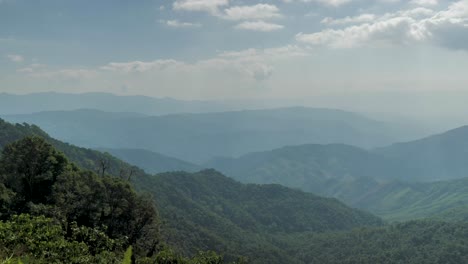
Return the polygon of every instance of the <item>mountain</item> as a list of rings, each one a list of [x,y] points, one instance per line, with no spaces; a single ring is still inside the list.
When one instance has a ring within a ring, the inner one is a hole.
[[[468,209],[465,205],[468,201],[468,178],[463,179],[433,182],[415,182],[416,175],[424,175],[417,168],[407,167],[399,160],[354,147],[340,144],[322,145],[309,144],[305,145],[284,147],[270,151],[247,154],[238,158],[218,158],[206,163],[205,167],[214,168],[237,180],[247,183],[258,183],[263,184],[276,183],[325,196],[338,198],[350,206],[367,210],[387,220],[406,220],[426,218],[435,218],[456,221],[468,220]]]
[[[376,149],[374,152],[398,160],[403,165],[409,165],[418,169],[420,173],[413,176],[414,178],[428,181],[454,179],[468,177],[468,126],[457,128],[441,134],[430,136],[419,140],[394,144],[390,146]]]
[[[369,119],[354,113],[337,110],[295,107],[291,108],[196,114],[183,114],[147,117],[133,117],[128,114],[116,113],[107,113],[89,110],[46,112],[24,115],[12,115],[3,117],[12,122],[24,122],[37,124],[50,134],[58,139],[83,146],[97,148],[133,148],[144,149],[196,163],[204,162],[216,156],[236,156],[255,151],[261,151],[289,145],[294,145],[310,143],[343,143],[365,147],[374,147],[388,144],[397,140],[392,128],[383,123]]]
[[[169,244],[177,248],[183,248],[186,254],[192,252],[195,245],[191,244],[191,237],[200,237],[204,249],[211,249],[231,255],[240,252],[248,256],[253,263],[260,263],[262,259],[269,258],[268,254],[274,254],[275,263],[291,263],[285,250],[290,247],[291,240],[285,244],[278,241],[274,236],[295,235],[311,232],[318,233],[329,231],[347,230],[360,226],[373,226],[382,224],[381,220],[369,214],[347,207],[336,199],[324,198],[312,194],[290,189],[279,185],[245,185],[228,178],[213,170],[206,170],[193,174],[181,172],[160,174],[152,178],[152,184],[148,185],[155,197],[164,206],[158,207],[161,217],[172,220],[169,224],[172,231],[168,237]]]
[[[116,157],[124,161],[143,169],[148,173],[154,174],[157,173],[173,171],[180,171],[195,172],[201,170],[201,167],[197,165],[178,159],[166,156],[161,154],[146,150],[142,149],[112,149],[104,148],[98,150],[103,152],[107,152]]]
[[[226,262],[245,255],[249,263],[466,263],[468,254],[466,249],[468,226],[465,221],[468,215],[466,189],[467,179],[432,183],[394,183],[381,184],[382,188],[373,190],[377,196],[365,201],[377,201],[374,206],[384,208],[393,202],[395,210],[403,210],[417,218],[432,215],[423,213],[431,209],[433,218],[447,217],[456,223],[433,221],[414,221],[383,226],[380,219],[362,211],[349,208],[335,199],[325,198],[277,185],[241,184],[213,170],[206,170],[195,173],[181,172],[164,173],[151,176],[108,154],[67,144],[51,138],[37,126],[24,124],[13,125],[0,119],[0,149],[11,142],[30,135],[41,136],[68,155],[70,159],[80,166],[94,170],[100,169],[103,161],[108,172],[132,180],[138,189],[149,192],[156,202],[162,222],[161,231],[163,240],[177,250],[190,256],[204,249],[215,250],[224,255]],[[17,227],[21,232],[9,229],[13,222],[1,222],[0,227],[8,237],[25,236],[29,241],[45,235],[37,232],[24,233],[21,225]],[[65,244],[62,232],[57,231],[60,226],[47,226],[46,239],[51,236],[50,229],[54,227],[54,240],[60,235],[60,248],[54,248],[59,253]],[[30,222],[20,219],[24,228],[31,228],[31,224],[37,224],[37,219]],[[6,256],[0,248],[0,256],[10,257],[11,253]]]
[[[395,220],[400,221],[428,218],[441,219],[445,221],[466,221],[468,218],[468,209],[466,205],[468,202],[468,178],[461,179],[427,183],[413,182],[390,182],[374,186],[370,191],[362,192],[360,199],[355,201],[353,206],[367,210],[386,219],[391,221]]]
[[[0,150],[7,144],[27,136],[36,135],[44,138],[80,167],[99,172],[104,171],[125,179],[130,179],[138,190],[146,192],[154,199],[162,220],[161,233],[166,242],[177,250],[191,256],[202,250],[215,250],[225,256],[227,260],[234,260],[240,256],[247,256],[250,263],[301,263],[296,256],[291,255],[288,251],[294,247],[296,239],[289,239],[285,234],[294,234],[298,236],[304,233],[346,230],[357,227],[382,225],[381,219],[370,214],[347,206],[335,199],[325,198],[276,185],[245,185],[228,178],[212,170],[207,170],[196,173],[181,172],[165,173],[152,176],[145,173],[141,170],[108,154],[89,149],[77,147],[51,138],[37,126],[25,124],[11,124],[0,119]]]
[[[425,220],[423,221],[413,221],[395,224],[385,227],[357,229],[348,232],[312,234],[297,239],[298,243],[291,253],[299,258],[302,263],[355,264],[372,264],[376,263],[389,264],[397,263],[414,264],[424,263],[429,264],[444,263],[449,264],[468,263],[468,249],[465,245],[468,228],[467,222],[449,223]]]
[[[150,115],[158,115],[176,113],[193,112],[191,113],[222,111],[239,109],[219,102],[209,101],[190,101],[178,100],[170,98],[156,98],[144,96],[120,96],[108,93],[91,93],[73,94],[50,92],[44,93],[37,93],[21,95],[4,93],[0,93],[0,114],[6,115],[9,114],[27,114],[45,111],[67,111],[81,109],[94,109],[111,112],[132,112]]]
[[[237,158],[216,158],[205,164],[204,167],[214,168],[242,182],[251,183],[275,183],[290,187],[297,188],[322,195],[337,197],[345,201],[356,198],[351,195],[347,195],[345,191],[351,189],[353,183],[359,182],[362,188],[376,185],[381,181],[387,181],[395,179],[404,179],[412,175],[412,168],[402,166],[396,161],[360,148],[342,144],[330,144],[326,145],[314,144],[305,144],[307,145],[289,146],[267,151],[247,154]],[[358,193],[363,192],[359,189]]]

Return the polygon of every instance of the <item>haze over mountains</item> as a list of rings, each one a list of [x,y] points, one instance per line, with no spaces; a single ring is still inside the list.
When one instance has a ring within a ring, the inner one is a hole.
[[[368,148],[387,145],[405,137],[399,128],[353,113],[339,110],[296,107],[288,108],[193,114],[177,114],[161,116],[142,116],[130,113],[114,113],[88,110],[44,112],[21,115],[3,115],[3,118],[12,122],[24,122],[37,124],[50,134],[62,140],[83,146],[98,148],[130,148],[145,149],[196,163],[203,162],[217,156],[236,156],[255,151],[267,150],[283,146],[311,143],[344,143]]]
[[[360,210],[365,210],[389,221],[401,221],[430,218],[448,222],[465,221],[468,217],[467,181],[463,178],[468,158],[466,141],[468,130],[464,127],[418,140],[395,144],[402,138],[399,130],[384,123],[351,112],[329,109],[295,107],[289,108],[154,116],[133,112],[109,112],[87,109],[68,111],[52,111],[18,115],[3,115],[10,121],[38,124],[61,139],[110,153],[106,154],[73,146],[54,139],[35,126],[0,123],[0,146],[29,135],[37,135],[45,138],[82,167],[97,171],[101,160],[108,164],[110,173],[132,179],[138,189],[152,193],[163,221],[163,240],[183,254],[190,255],[201,249],[223,252],[227,259],[233,260],[240,256],[248,256],[252,263],[303,263],[315,258],[309,254],[331,241],[342,243],[357,235],[349,230],[355,227],[378,226],[384,224],[380,219]],[[403,232],[398,236],[417,235],[415,230],[405,230],[406,226],[377,229],[365,229],[363,236],[372,234],[373,240],[382,232]],[[416,230],[431,228],[429,222],[414,223]],[[332,262],[329,257],[316,253],[314,257]],[[213,170],[202,170],[202,168],[215,168],[233,180]],[[329,231],[344,231],[330,238]],[[353,245],[346,245],[342,250],[347,251]],[[449,224],[443,228],[459,228]],[[413,243],[397,239],[398,243]],[[348,251],[348,259],[355,257]],[[264,185],[250,185],[245,183],[268,184]],[[364,250],[370,246],[363,243]]]
[[[205,164],[206,167],[213,167],[242,182],[265,183],[276,183],[327,196],[335,197],[352,206],[365,209],[390,220],[403,220],[430,217],[458,220],[467,219],[466,196],[466,175],[468,160],[467,150],[468,130],[462,127],[437,135],[410,142],[400,143],[370,151],[347,145],[305,145],[284,147],[270,151],[252,153],[236,158],[217,158]]]
[[[79,167],[93,171],[100,171],[100,161],[106,161],[108,172],[120,178],[130,178],[138,190],[149,192],[154,200],[162,218],[162,238],[180,252],[191,255],[201,250],[217,250],[223,253],[227,260],[234,260],[239,256],[247,256],[252,263],[300,263],[297,257],[288,252],[294,247],[300,235],[310,232],[319,233],[330,231],[346,231],[355,227],[374,226],[382,226],[382,220],[366,212],[350,208],[338,200],[322,197],[277,185],[247,185],[239,183],[213,170],[206,170],[195,173],[179,172],[148,175],[141,170],[108,154],[89,149],[82,148],[59,141],[50,137],[37,126],[9,124],[0,119],[0,150],[9,144],[28,136],[40,136],[62,152]],[[286,233],[296,238],[289,238]]]
[[[132,112],[150,115],[160,115],[165,114],[191,112],[195,113],[200,112],[224,111],[236,108],[223,103],[212,101],[190,101],[178,100],[170,98],[158,98],[143,96],[120,96],[109,93],[89,93],[73,94],[48,92],[37,93],[21,95],[4,93],[0,93],[0,113],[5,114],[27,114],[45,111],[67,111],[81,109],[93,109],[110,112]]]
[[[191,163],[175,158],[171,157],[158,153],[142,149],[113,149],[103,148],[98,150],[103,152],[107,152],[116,157],[145,170],[148,173],[152,174],[164,172],[176,171],[180,171],[193,172],[199,171],[203,168],[195,164]]]

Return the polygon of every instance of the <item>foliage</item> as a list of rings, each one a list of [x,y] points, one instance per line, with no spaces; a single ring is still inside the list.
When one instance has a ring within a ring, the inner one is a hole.
[[[300,243],[289,253],[299,256],[302,261],[309,263],[338,263],[342,264],[360,263],[364,264],[381,263],[404,263],[413,264],[420,263],[440,263],[455,264],[468,262],[468,248],[466,244],[468,240],[468,223],[448,223],[433,221],[411,221],[380,228],[362,228],[347,232],[319,234],[312,234],[295,239]]]
[[[90,171],[83,171],[68,162],[64,155],[43,139],[38,137],[26,137],[9,145],[4,148],[0,159],[1,185],[2,193],[0,201],[2,206],[2,218],[9,219],[12,214],[30,213],[36,215],[44,215],[53,218],[62,223],[66,236],[76,242],[83,243],[90,247],[90,253],[97,254],[101,251],[119,251],[122,246],[134,245],[136,254],[152,256],[159,242],[158,216],[151,200],[147,196],[138,195],[127,181],[106,175],[99,176]]]
[[[89,246],[85,243],[67,239],[64,232],[59,224],[43,216],[33,217],[29,215],[23,214],[18,216],[13,216],[10,221],[0,222],[0,255],[3,259],[8,256],[17,257],[24,259],[30,259],[30,263],[89,263],[93,262],[97,263],[104,258],[107,263],[114,263],[117,259],[114,254],[107,252],[98,252],[92,256]]]
[[[194,174],[179,172],[159,174],[154,176],[146,185],[159,203],[159,210],[162,218],[167,219],[162,231],[163,237],[172,247],[180,249],[186,255],[193,255],[199,250],[213,250],[223,253],[227,261],[234,261],[242,255],[247,256],[252,263],[284,263],[291,260],[285,251],[286,244],[282,244],[274,239],[273,234],[299,233],[306,232],[321,232],[350,229],[354,227],[370,225],[382,225],[381,220],[367,213],[349,208],[335,199],[324,198],[277,185],[245,185],[228,178],[213,170],[206,170]]]
[[[22,140],[18,141],[6,146],[3,150],[0,162],[0,172],[4,186],[15,193],[13,207],[19,212],[27,208],[27,203],[47,203],[51,198],[52,187],[57,179],[57,177],[67,169],[68,162],[64,155],[56,150],[49,144],[39,137],[27,137]]]

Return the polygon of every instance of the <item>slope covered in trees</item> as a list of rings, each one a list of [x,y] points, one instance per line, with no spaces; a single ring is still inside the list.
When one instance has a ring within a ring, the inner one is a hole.
[[[177,252],[195,257],[189,260],[159,246],[149,263],[222,263],[222,258],[214,253],[196,254],[200,250],[215,250],[225,256],[225,261],[236,260],[243,255],[249,263],[465,263],[467,254],[466,250],[468,226],[465,222],[449,223],[430,221],[422,221],[383,226],[381,220],[367,213],[352,209],[333,199],[329,199],[276,185],[247,185],[236,182],[211,169],[195,173],[173,172],[151,176],[107,154],[70,145],[51,139],[36,126],[14,125],[1,122],[2,143],[0,199],[1,222],[0,227],[0,257],[4,259],[21,254],[26,261],[33,259],[38,263],[50,263],[50,260],[79,263],[120,263],[127,245],[134,245],[134,255],[144,263],[144,253],[153,246],[167,243]],[[142,196],[132,190],[129,179],[140,189],[151,192],[159,212],[159,219],[146,195]],[[154,219],[157,227],[153,236],[141,231],[137,224],[150,224],[143,219]],[[93,171],[78,168],[52,147],[49,142],[64,150],[81,168],[88,167]],[[453,201],[462,199],[464,182],[447,183],[447,188],[458,186],[458,197],[452,196]],[[458,212],[457,219],[463,219],[463,202],[443,214]],[[9,145],[4,144],[30,135],[43,135],[46,139],[30,137]],[[439,192],[431,190],[443,202],[447,198],[442,187]],[[35,151],[41,152],[34,155],[22,155]],[[111,172],[116,172],[116,177],[107,176]],[[25,162],[32,157],[34,162]]]
[[[125,180],[130,178],[138,189],[151,192],[158,208],[161,212],[161,236],[178,251],[193,256],[200,250],[214,250],[225,255],[227,260],[235,260],[241,256],[247,256],[255,263],[283,263],[292,257],[285,252],[283,248],[289,246],[273,243],[268,232],[274,232],[280,234],[288,232],[323,232],[329,230],[341,230],[360,226],[381,224],[381,220],[369,214],[352,209],[333,199],[328,199],[278,186],[253,186],[240,184],[213,171],[208,171],[192,174],[180,172],[151,176],[136,168],[109,155],[63,143],[49,137],[36,126],[22,125],[13,125],[2,121],[2,130],[4,135],[9,135],[9,140],[16,140],[26,135],[43,135],[46,140],[61,150],[81,167],[90,169],[97,173],[85,172],[71,175],[70,179],[80,186],[90,181],[97,175],[113,174]],[[82,194],[71,196],[63,204],[85,203],[86,199],[78,199]],[[65,189],[74,188],[75,184],[64,184],[56,185]],[[231,188],[231,194],[224,192]]]
[[[412,221],[383,227],[359,229],[347,232],[316,234],[309,234],[295,240],[300,241],[293,250],[293,255],[300,256],[300,260],[304,263],[355,264],[353,263],[368,264],[380,263],[385,264],[397,263],[414,264],[424,263],[433,264],[440,263],[455,264],[468,262],[468,247],[466,247],[468,231],[468,223],[448,223],[432,221]]]
[[[338,198],[351,206],[367,210],[388,220],[404,220],[417,219],[429,217],[450,220],[465,220],[468,212],[464,205],[467,200],[467,194],[468,183],[466,179],[435,182],[415,182],[415,175],[424,175],[421,170],[401,162],[397,159],[350,146],[333,144],[335,145],[303,145],[286,147],[270,151],[248,154],[235,159],[231,158],[221,158],[215,159],[205,165],[219,170],[229,176],[246,183],[258,183],[263,184],[276,183],[326,196]]]
[[[26,137],[3,147],[0,159],[0,188],[2,192],[0,200],[0,216],[2,220],[11,220],[11,228],[19,230],[17,236],[10,237],[8,233],[13,231],[5,227],[0,236],[4,244],[0,249],[1,253],[21,254],[21,246],[32,257],[45,262],[55,260],[57,256],[64,257],[63,262],[75,262],[78,254],[88,255],[92,259],[96,257],[109,258],[110,263],[126,247],[133,246],[138,256],[154,256],[160,243],[159,221],[156,211],[151,200],[136,193],[128,182],[105,174],[100,176],[90,171],[81,170],[41,137]],[[43,245],[42,250],[55,250],[54,254],[41,253],[41,246],[34,243],[28,238],[28,223],[32,225],[30,232],[36,232],[43,227],[46,231],[42,239],[59,244]],[[76,251],[69,256],[60,254],[60,242],[65,249],[69,247]],[[50,217],[51,221],[44,218],[29,218],[27,214]],[[26,230],[19,228],[21,224],[25,224]],[[61,224],[54,226],[54,221]]]
[[[208,170],[193,174],[180,172],[159,174],[154,177],[149,185],[160,205],[159,210],[163,219],[173,219],[167,224],[170,232],[167,238],[170,244],[177,248],[181,248],[188,254],[201,244],[193,245],[193,238],[197,236],[205,249],[215,249],[219,252],[225,252],[227,257],[234,258],[239,253],[247,257],[255,263],[287,263],[289,257],[285,250],[291,246],[291,241],[283,244],[273,238],[273,235],[296,234],[307,232],[320,232],[346,230],[356,227],[365,226],[382,225],[381,220],[369,214],[348,207],[334,199],[328,199],[277,185],[245,185],[228,178],[213,170]]]
[[[353,146],[338,144],[321,145],[317,144],[306,144],[308,145],[289,146],[267,151],[247,154],[237,158],[216,158],[204,164],[205,167],[214,168],[240,181],[250,183],[276,183],[310,192],[333,196],[337,196],[333,192],[343,184],[362,178],[374,179],[382,181],[396,179],[404,179],[415,172],[409,167],[401,166],[397,161]]]

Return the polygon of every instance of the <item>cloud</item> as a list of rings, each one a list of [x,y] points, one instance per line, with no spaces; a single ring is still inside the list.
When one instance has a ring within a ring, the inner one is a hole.
[[[278,24],[263,22],[265,21],[255,21],[251,22],[247,21],[248,22],[243,22],[235,26],[236,30],[237,29],[249,30],[254,31],[269,32],[279,30],[284,28],[284,26]]]
[[[197,23],[183,22],[176,20],[165,20],[167,21],[162,20],[160,22],[170,27],[179,28],[196,28],[201,27],[201,24]]]
[[[33,73],[38,70],[47,66],[43,64],[39,64],[35,63],[36,64],[31,64],[28,66],[24,68],[19,69],[17,70],[18,72],[27,73]]]
[[[229,20],[249,20],[268,19],[281,17],[279,10],[275,5],[267,4],[255,4],[257,5],[245,6],[236,6],[225,9],[223,13],[222,18]]]
[[[112,62],[104,66],[100,67],[101,70],[111,71],[115,71],[125,73],[144,72],[152,70],[163,70],[172,67],[176,67],[184,64],[175,60],[156,60],[148,62],[139,61],[125,62],[121,63],[117,62]]]
[[[24,61],[24,57],[22,55],[14,54],[8,54],[6,57],[11,61],[17,63],[23,62]]]
[[[63,70],[50,71],[46,71],[32,74],[33,77],[37,77],[55,79],[87,79],[96,76],[96,72],[92,70],[84,69],[61,69]]]
[[[324,18],[321,22],[322,24],[335,25],[352,24],[368,22],[375,20],[376,16],[373,14],[362,14],[358,16],[350,17],[348,16],[344,18],[336,19],[329,17]]]
[[[73,80],[87,79],[95,77],[98,73],[94,70],[84,69],[62,69],[54,70],[48,69],[47,65],[41,64],[32,64],[27,67],[23,68],[17,70],[17,72],[26,74],[31,77],[40,78],[62,80],[75,79]]]
[[[174,10],[197,11],[207,12],[211,14],[215,14],[219,13],[219,8],[223,6],[227,6],[230,2],[227,0],[176,0],[173,4],[173,8]]]
[[[412,4],[424,6],[434,6],[438,4],[438,0],[411,0],[410,3]]]
[[[238,51],[232,51],[222,52],[212,58],[201,60],[191,63],[169,59],[169,60],[140,61],[122,62],[112,62],[99,68],[101,70],[112,72],[123,73],[127,74],[164,72],[164,74],[176,73],[176,75],[181,76],[185,74],[202,73],[211,74],[215,72],[223,72],[246,77],[259,81],[268,78],[273,72],[273,68],[272,64],[274,61],[296,57],[309,55],[306,51],[298,46],[288,45],[289,46],[267,49],[249,49]]]
[[[373,23],[367,23],[355,26],[351,26],[343,29],[327,29],[318,33],[306,34],[300,33],[296,35],[296,39],[301,42],[314,45],[323,45],[335,48],[351,48],[368,44],[372,42],[403,43],[410,39],[419,38],[425,38],[425,32],[419,32],[418,28],[412,29],[413,19],[408,17],[394,17],[386,20],[380,21]],[[411,32],[413,30],[416,32]]]
[[[288,3],[296,2],[309,3],[316,3],[321,4],[326,6],[337,7],[341,6],[348,3],[352,2],[352,0],[282,0],[283,2]]]
[[[459,36],[466,36],[468,33],[468,0],[464,0],[450,4],[446,10],[435,12],[427,8],[419,7],[412,9],[389,13],[376,17],[375,21],[363,23],[346,27],[339,29],[325,29],[319,32],[308,34],[302,33],[296,34],[296,40],[302,43],[314,45],[322,45],[334,48],[351,48],[359,46],[376,45],[403,45],[422,42],[437,43],[450,48],[458,45],[458,48],[468,49],[466,42]],[[345,18],[343,19],[328,19],[324,22],[335,21],[345,21],[354,20],[351,18]]]

